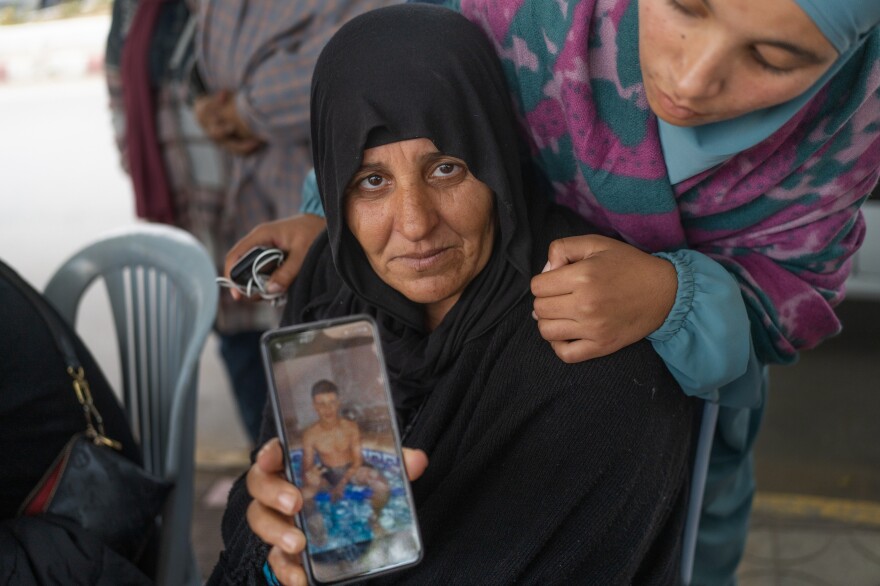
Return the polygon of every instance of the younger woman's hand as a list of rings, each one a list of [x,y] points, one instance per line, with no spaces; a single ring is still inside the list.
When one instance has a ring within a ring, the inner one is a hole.
[[[547,265],[542,273],[531,280],[531,291],[535,295],[534,312],[542,338],[550,342],[555,353],[565,362],[574,363],[610,354],[645,337],[660,327],[673,307],[677,290],[677,274],[672,264],[664,259],[650,255],[626,243],[598,235],[587,235],[556,240],[550,246]]]

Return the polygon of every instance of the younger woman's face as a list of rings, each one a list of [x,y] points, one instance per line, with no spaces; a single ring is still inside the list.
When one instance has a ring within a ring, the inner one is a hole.
[[[639,0],[639,43],[641,67],[649,106],[658,117],[671,124],[679,126],[695,126],[728,119],[788,101],[809,89],[836,60],[837,52],[812,21],[793,0]]]

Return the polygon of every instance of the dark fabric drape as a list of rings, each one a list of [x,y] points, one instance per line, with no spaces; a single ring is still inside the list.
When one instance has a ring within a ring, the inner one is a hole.
[[[116,586],[150,586],[154,582],[123,557],[111,549],[92,533],[61,517],[50,515],[23,517],[0,521],[0,574],[4,579],[4,584],[22,586],[64,584],[75,585]]]
[[[0,409],[0,485],[0,519],[11,518],[73,434],[85,430],[85,421],[81,406],[74,393],[64,360],[57,348],[51,333],[37,310],[14,284],[0,278],[0,321],[3,325],[3,334],[0,338]],[[140,464],[140,452],[113,391],[96,362],[73,330],[65,325],[67,334],[74,343],[76,353],[82,363],[95,403],[103,417],[107,435],[123,443],[123,454]],[[59,323],[66,323],[58,316]]]
[[[168,0],[141,0],[132,23],[122,52],[121,71],[123,86],[123,97],[126,119],[126,143],[129,167],[136,198],[136,213],[140,217],[148,220],[172,224],[174,220],[174,206],[157,133],[155,117],[155,91],[150,82],[150,45],[162,6]]]
[[[672,585],[677,583],[682,529],[689,493],[690,463],[697,413],[694,400],[683,394],[647,341],[638,342],[608,357],[572,365],[562,363],[539,334],[530,314],[532,301],[525,297],[490,331],[465,343],[452,363],[437,379],[408,427],[404,445],[425,450],[429,457],[428,471],[412,485],[426,554],[420,566],[378,581],[383,584],[439,585],[532,584]],[[328,240],[322,237],[311,251],[289,304],[292,321],[306,321],[354,310],[342,303],[301,303],[308,299],[341,299],[337,292],[345,286],[333,268]],[[577,233],[585,227],[567,213],[554,207],[536,231],[535,243]],[[232,530],[231,517],[243,518],[248,499],[243,486],[233,493],[223,530],[240,541],[242,532]],[[397,380],[391,375],[392,392],[398,392]],[[265,441],[273,426],[264,424]]]
[[[0,490],[0,574],[6,584],[150,584],[145,574],[153,560],[141,558],[140,569],[73,522],[56,516],[17,517],[17,511],[72,436],[86,429],[82,408],[76,397],[64,360],[44,319],[21,289],[19,279],[9,280],[0,275],[0,322],[3,334],[0,338]],[[122,442],[122,453],[134,462],[141,463],[140,452],[114,393],[94,359],[72,328],[57,315],[81,362],[95,403],[102,416],[107,436]]]

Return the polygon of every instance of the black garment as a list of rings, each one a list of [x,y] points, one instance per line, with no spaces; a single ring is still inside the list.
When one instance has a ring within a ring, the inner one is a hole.
[[[3,578],[3,584],[11,586],[121,586],[147,586],[154,583],[126,559],[102,543],[100,539],[68,520],[58,516],[44,515],[35,517],[24,517],[0,521],[0,574]]]
[[[530,313],[529,277],[541,270],[551,240],[590,231],[575,214],[534,195],[536,182],[525,177],[512,133],[513,123],[497,59],[480,31],[462,16],[441,8],[412,4],[378,10],[351,21],[328,44],[314,73],[312,122],[316,167],[329,227],[310,250],[287,305],[284,321],[292,323],[366,312],[378,321],[395,403],[406,430],[404,445],[426,450],[429,468],[413,487],[426,556],[419,566],[380,580],[381,584],[675,584],[678,576],[681,535],[686,508],[696,413],[694,401],[684,395],[648,342],[641,341],[606,357],[571,365],[563,363],[541,337]],[[341,217],[344,192],[365,148],[416,137],[429,137],[441,152],[463,159],[472,173],[494,190],[498,230],[492,257],[433,333],[424,329],[422,308],[380,282]],[[244,515],[250,498],[241,479],[232,490],[222,529],[226,548],[209,584],[259,584],[267,547],[249,531]]]
[[[73,434],[85,430],[85,421],[81,406],[76,397],[63,359],[45,322],[29,300],[13,285],[0,276],[0,322],[2,329],[0,340],[0,447],[0,479],[0,520],[14,517],[18,508]],[[140,451],[131,434],[123,412],[102,372],[75,332],[59,316],[58,321],[63,324],[81,362],[96,405],[104,420],[106,435],[123,443],[123,453],[133,461],[140,463]]]
[[[85,430],[85,420],[64,361],[43,318],[27,298],[0,274],[0,411],[0,575],[6,579],[5,584],[144,584],[150,582],[141,571],[94,536],[67,520],[51,516],[16,518],[18,509],[73,434]],[[57,321],[64,327],[84,370],[95,404],[103,417],[106,434],[122,443],[122,453],[134,462],[141,463],[140,452],[127,424],[124,414],[102,372],[75,332],[58,316]],[[140,568],[152,571],[152,548],[140,561]]]
[[[572,365],[563,364],[540,337],[530,314],[531,300],[524,299],[491,331],[465,344],[451,367],[437,379],[404,444],[424,449],[430,458],[427,472],[412,485],[426,553],[420,566],[380,581],[389,584],[524,584],[669,585],[677,583],[696,413],[694,400],[684,395],[648,342],[642,341],[606,357]],[[208,584],[259,584],[268,548],[250,532],[244,517],[249,498],[242,478],[233,489],[223,522],[224,552]],[[298,283],[311,283],[311,289],[329,291],[342,285],[332,268],[325,238],[311,252]]]
[[[331,488],[336,488],[339,483],[344,477],[348,470],[349,470],[353,464],[349,463],[341,466],[331,467],[325,467],[321,475],[324,480],[326,480]]]

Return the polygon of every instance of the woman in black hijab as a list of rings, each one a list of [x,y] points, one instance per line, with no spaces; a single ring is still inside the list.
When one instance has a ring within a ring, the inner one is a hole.
[[[327,217],[327,231],[313,246],[292,291],[284,321],[297,323],[357,313],[370,313],[379,325],[394,399],[406,446],[423,450],[431,464],[412,485],[426,554],[420,565],[382,580],[414,584],[672,584],[676,582],[696,412],[647,341],[631,345],[610,356],[572,365],[562,363],[541,337],[531,316],[530,278],[541,270],[542,254],[552,240],[585,231],[582,221],[566,210],[523,192],[535,189],[519,153],[508,95],[495,52],[478,28],[454,11],[413,3],[377,10],[350,21],[330,40],[317,63],[312,86],[312,138],[316,172]],[[306,583],[297,559],[306,539],[290,519],[302,502],[299,492],[281,477],[282,453],[267,415],[263,428],[263,448],[246,476],[234,487],[222,527],[226,546],[209,584],[263,584],[263,571],[270,567],[284,584]]]

